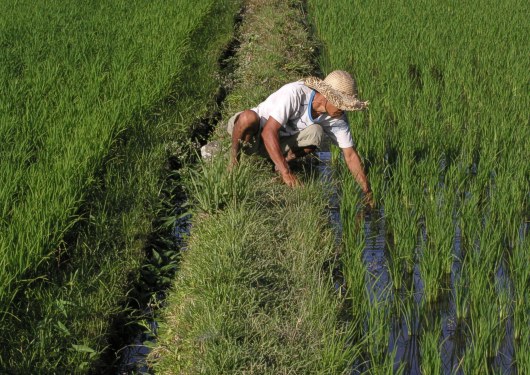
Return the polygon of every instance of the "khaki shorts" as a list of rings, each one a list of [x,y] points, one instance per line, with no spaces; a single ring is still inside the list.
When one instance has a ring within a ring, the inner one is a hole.
[[[279,140],[280,142],[280,148],[283,154],[286,155],[288,151],[312,146],[316,147],[320,147],[322,140],[323,130],[320,124],[313,124],[293,135],[287,136],[280,136]],[[258,154],[265,157],[268,157],[268,153],[263,143],[261,136],[262,127],[261,125],[257,135],[255,135],[248,146],[244,148],[245,152],[249,154]],[[238,117],[241,112],[238,112],[229,119],[227,123],[227,132],[231,135]]]

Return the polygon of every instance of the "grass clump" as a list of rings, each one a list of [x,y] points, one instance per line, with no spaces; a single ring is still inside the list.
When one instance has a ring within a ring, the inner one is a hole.
[[[247,167],[241,168],[235,168],[228,172],[227,169],[227,158],[228,152],[217,156],[214,160],[209,163],[203,163],[198,169],[194,168],[188,169],[188,195],[194,206],[200,211],[207,213],[213,213],[223,209],[226,205],[230,203],[234,204],[243,203],[248,199],[253,199],[257,198],[248,196],[247,186],[253,182],[252,179],[251,169]]]

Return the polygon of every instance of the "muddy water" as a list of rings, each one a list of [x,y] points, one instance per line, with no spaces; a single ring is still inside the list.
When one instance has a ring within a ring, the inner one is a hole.
[[[404,364],[404,374],[420,374],[420,344],[422,328],[426,321],[432,322],[438,317],[441,322],[441,355],[444,374],[462,374],[459,364],[464,356],[470,340],[466,324],[457,324],[455,302],[453,297],[455,283],[460,276],[462,266],[459,260],[462,250],[460,228],[456,227],[456,233],[453,245],[455,257],[450,277],[450,292],[444,293],[440,301],[431,306],[422,305],[423,285],[418,263],[415,265],[412,276],[413,292],[412,297],[407,297],[402,293],[393,290],[387,266],[388,243],[391,243],[386,225],[384,206],[365,214],[364,227],[366,242],[363,254],[363,259],[367,274],[367,287],[372,301],[384,299],[395,305],[412,298],[411,317],[406,317],[398,313],[392,319],[388,350],[389,356],[395,349],[395,369]],[[505,325],[506,332],[499,351],[493,361],[492,367],[496,373],[515,374],[513,340],[513,323],[509,318]],[[338,239],[341,235],[340,200],[337,191],[331,194],[330,214]],[[318,169],[322,180],[331,181],[333,177],[330,162],[330,152],[322,152],[317,155],[321,162]],[[505,285],[509,285],[508,274],[502,265],[497,274],[498,281]]]
[[[128,344],[118,351],[117,356],[120,358],[116,368],[115,374],[123,375],[130,374],[149,374],[151,373],[146,361],[147,357],[151,350],[151,344],[156,343],[158,324],[156,314],[158,309],[163,308],[167,285],[157,284],[157,279],[148,273],[143,275],[143,279],[153,280],[142,284],[143,288],[154,293],[154,299],[153,297],[143,302],[141,308],[142,308],[141,319],[133,322],[137,328],[128,341]],[[182,215],[176,222],[172,232],[172,247],[171,252],[178,253],[186,250],[186,239],[190,232],[190,215]],[[174,264],[177,257],[171,256],[158,265],[160,268]],[[172,277],[176,270],[176,266],[171,273],[165,276]]]
[[[148,374],[149,370],[146,363],[146,358],[150,351],[150,347],[146,346],[146,342],[155,340],[157,328],[157,324],[152,311],[146,311],[145,313],[151,315],[151,319],[146,320],[145,324],[146,331],[138,333],[133,339],[131,343],[124,348],[121,355],[122,360],[117,370],[116,374],[122,375],[135,373]]]

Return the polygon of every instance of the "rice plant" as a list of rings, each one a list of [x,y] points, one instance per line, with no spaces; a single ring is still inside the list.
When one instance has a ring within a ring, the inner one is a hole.
[[[423,374],[441,374],[443,367],[441,353],[440,354],[441,324],[438,318],[432,324],[424,329],[421,335],[420,341],[421,361],[420,369],[421,368]]]
[[[410,173],[410,167],[399,164],[397,170],[393,174],[393,182],[385,199],[385,210],[390,226],[393,238],[393,245],[391,249],[389,264],[389,269],[394,287],[397,290],[401,289],[404,273],[411,274],[413,270],[416,259],[416,250],[419,228],[419,205],[414,202],[415,194],[416,189],[411,189],[408,185],[403,183],[407,174]]]
[[[368,373],[373,375],[394,374],[403,374],[404,367],[401,363],[395,371],[394,365],[397,348],[390,352],[388,347],[390,339],[390,323],[389,308],[385,306],[386,302],[374,300],[369,306],[367,318],[367,348],[369,363]]]
[[[370,167],[369,177],[378,190],[373,193],[383,205],[392,236],[390,253],[387,262],[394,287],[398,289],[402,286],[401,276],[406,269],[418,267],[425,302],[452,299],[461,329],[469,319],[472,346],[466,353],[463,363],[467,370],[498,352],[507,315],[513,308],[517,338],[528,333],[526,302],[528,298],[522,284],[527,281],[520,245],[528,210],[528,162],[530,155],[527,140],[530,136],[527,111],[530,101],[526,84],[530,77],[525,62],[530,26],[523,16],[530,11],[529,4],[513,1],[500,4],[487,0],[472,3],[432,2],[423,1],[387,3],[383,2],[339,1],[330,6],[322,0],[310,0],[308,6],[314,27],[324,46],[320,62],[324,73],[340,68],[351,71],[358,81],[360,97],[370,100],[370,108],[362,120],[351,117],[351,128],[359,150]],[[509,289],[498,287],[495,280],[501,264],[506,257],[510,258],[510,269],[505,272],[515,284],[513,302],[509,302]],[[419,253],[411,257],[410,250],[419,241]],[[418,239],[413,237],[414,222],[417,226]],[[457,235],[460,242],[457,255],[455,244]],[[461,266],[454,268],[455,254]],[[488,306],[484,306],[482,295],[487,296]],[[453,279],[452,293],[443,293],[448,290]],[[481,367],[486,371],[498,369]]]

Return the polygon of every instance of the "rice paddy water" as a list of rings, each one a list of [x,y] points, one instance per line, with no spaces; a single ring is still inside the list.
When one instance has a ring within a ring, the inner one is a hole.
[[[356,186],[351,184],[341,163],[337,163],[335,175],[342,184],[341,213],[345,251],[344,264],[354,317],[361,320],[358,336],[367,338],[358,361],[361,370],[373,373],[441,373],[528,373],[528,361],[523,354],[530,351],[528,341],[530,298],[524,287],[530,280],[522,265],[529,248],[528,231],[530,159],[528,110],[530,103],[528,84],[530,80],[526,47],[529,42],[530,29],[524,15],[530,12],[529,4],[511,0],[502,4],[486,0],[471,3],[437,2],[392,2],[336,1],[331,5],[319,0],[310,0],[308,9],[317,34],[324,44],[321,65],[325,73],[337,68],[351,71],[357,79],[361,98],[371,103],[368,111],[362,115],[355,113],[350,118],[357,146],[364,160],[379,208],[363,218]]]

